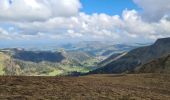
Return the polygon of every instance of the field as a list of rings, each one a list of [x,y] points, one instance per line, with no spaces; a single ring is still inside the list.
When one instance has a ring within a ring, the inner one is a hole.
[[[118,75],[114,75],[110,74],[108,75],[94,75],[75,77],[46,77],[38,76],[40,77],[33,76],[35,77],[27,76],[12,76],[14,77],[6,76],[1,76],[0,79],[0,100],[38,100],[92,100],[170,100],[170,75],[168,74],[140,74]]]

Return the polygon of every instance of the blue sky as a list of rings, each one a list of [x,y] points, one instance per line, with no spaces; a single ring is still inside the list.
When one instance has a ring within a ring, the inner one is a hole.
[[[33,45],[37,45],[59,43],[86,41],[113,41],[113,43],[129,43],[154,42],[156,39],[170,36],[170,0],[163,1],[161,0],[0,0],[0,48],[2,45],[5,46],[12,45],[13,48],[16,45],[22,45],[26,44]]]
[[[82,7],[81,11],[87,13],[87,14],[100,13],[104,13],[110,15],[121,15],[123,10],[126,9],[130,9],[128,10],[134,9],[139,10],[139,7],[131,0],[81,0],[81,1],[83,8]]]

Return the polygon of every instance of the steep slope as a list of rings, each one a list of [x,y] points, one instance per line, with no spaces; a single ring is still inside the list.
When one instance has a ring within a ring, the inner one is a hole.
[[[169,54],[170,52],[170,38],[161,38],[163,39],[158,39],[153,45],[142,47],[132,50],[128,53],[122,57],[114,61],[113,61],[105,66],[90,72],[90,74],[99,73],[121,73],[126,72],[133,71],[136,67],[146,63],[154,59],[159,58],[163,56],[165,56]]]
[[[0,75],[19,75],[21,72],[20,66],[16,64],[10,56],[5,54],[4,53],[0,52]]]
[[[5,66],[5,61],[10,58],[4,54],[0,52],[0,75],[4,75],[5,74],[4,70]]]
[[[135,72],[138,73],[170,73],[170,55],[167,56],[163,57],[162,57],[152,61],[141,66],[136,68]]]

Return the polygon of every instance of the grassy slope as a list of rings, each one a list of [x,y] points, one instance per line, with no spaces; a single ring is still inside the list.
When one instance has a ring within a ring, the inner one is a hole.
[[[38,99],[61,100],[169,100],[170,96],[170,74],[141,74],[119,75],[113,75],[109,74],[111,75],[96,75],[77,77],[0,77],[0,99],[11,99],[20,100],[31,99],[29,100]]]
[[[10,59],[10,57],[1,52],[0,53],[0,75],[4,75],[5,73],[4,69],[5,67],[5,61],[8,59]]]

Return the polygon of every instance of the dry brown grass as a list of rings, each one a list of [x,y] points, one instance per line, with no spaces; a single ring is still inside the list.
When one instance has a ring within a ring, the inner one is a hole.
[[[43,100],[97,100],[169,100],[170,98],[170,75],[168,74],[145,74],[117,75],[113,75],[109,74],[111,75],[95,75],[76,77],[23,77],[20,76],[16,77],[10,77],[4,76],[0,77],[0,99],[7,100],[38,100],[36,99]]]

